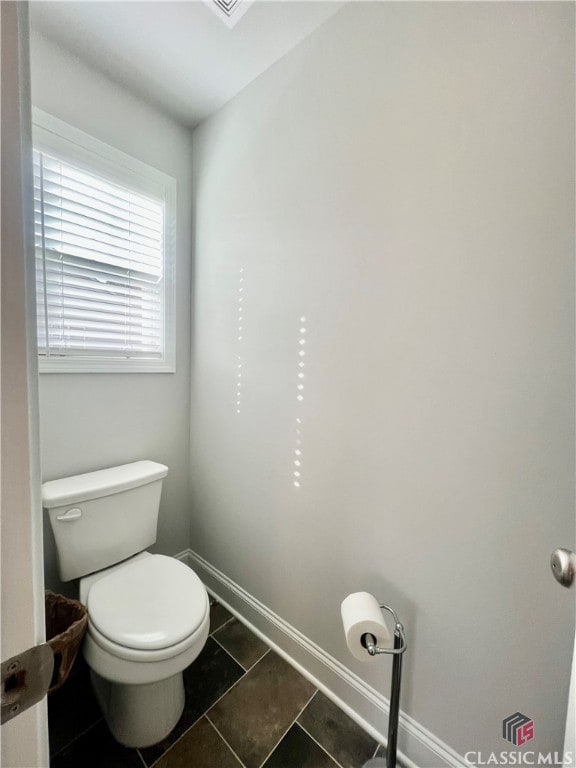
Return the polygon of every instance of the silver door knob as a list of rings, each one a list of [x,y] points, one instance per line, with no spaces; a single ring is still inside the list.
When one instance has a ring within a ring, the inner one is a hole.
[[[562,548],[557,548],[551,555],[550,563],[553,574],[556,579],[562,586],[569,587],[573,584],[576,574],[576,554],[569,550]]]

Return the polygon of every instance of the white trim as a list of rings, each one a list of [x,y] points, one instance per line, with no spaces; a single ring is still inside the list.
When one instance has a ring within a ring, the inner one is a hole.
[[[174,364],[157,360],[135,359],[125,359],[121,358],[96,360],[88,358],[77,358],[52,356],[48,359],[39,357],[38,365],[40,374],[49,373],[175,373],[175,368]]]
[[[39,373],[175,373],[176,324],[175,316],[176,256],[176,207],[177,183],[174,178],[111,146],[33,106],[32,111],[33,142],[35,148],[49,152],[57,152],[59,157],[72,163],[80,163],[83,167],[94,168],[96,162],[98,175],[116,184],[120,184],[146,195],[162,200],[165,208],[164,281],[163,359],[125,358],[56,357],[39,357]]]
[[[156,194],[165,186],[175,185],[175,180],[165,173],[131,156],[36,107],[32,107],[33,138],[47,143],[47,148],[53,151],[56,144],[64,158],[72,162],[96,156],[110,169],[109,181],[116,184],[120,178],[124,183],[134,184],[136,189],[145,194]]]
[[[45,641],[45,618],[42,525],[40,490],[40,462],[35,307],[35,282],[33,209],[27,202],[32,199],[33,182],[29,160],[31,153],[29,30],[28,3],[0,4],[2,91],[2,150],[7,152],[2,157],[2,249],[2,298],[1,352],[2,356],[1,428],[10,438],[9,450],[4,450],[1,459],[2,486],[0,510],[2,538],[2,566],[0,574],[2,590],[2,660]],[[45,695],[37,704],[2,726],[0,736],[2,765],[49,766],[47,699]]]
[[[389,700],[343,664],[258,600],[218,569],[189,548],[174,556],[196,570],[204,581],[209,592],[231,612],[329,698],[374,738],[381,743],[386,744],[386,735],[373,723],[382,723],[389,711]],[[406,768],[437,768],[460,768],[471,765],[462,756],[407,714],[400,712],[399,741],[403,748],[398,754],[399,763]]]

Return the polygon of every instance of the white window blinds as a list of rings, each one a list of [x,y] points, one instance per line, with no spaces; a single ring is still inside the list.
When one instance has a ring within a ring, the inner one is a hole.
[[[165,217],[164,202],[115,184],[88,169],[79,167],[42,151],[34,151],[35,233],[39,356],[46,359],[69,358],[162,360],[164,354],[165,266]]]

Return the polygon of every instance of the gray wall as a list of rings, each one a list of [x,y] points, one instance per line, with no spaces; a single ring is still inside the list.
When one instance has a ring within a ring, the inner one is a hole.
[[[547,561],[553,547],[574,543],[574,191],[574,7],[559,3],[351,3],[194,133],[196,276],[192,385],[192,549],[380,690],[387,664],[365,667],[349,657],[340,631],[339,603],[347,593],[366,588],[396,607],[405,621],[411,645],[406,661],[403,710],[458,751],[503,749],[501,718],[520,709],[536,720],[535,750],[561,749],[570,657],[572,598],[552,581]],[[296,400],[300,317],[306,317],[304,401]],[[301,419],[301,488],[293,487],[296,418]],[[238,333],[239,278],[244,277],[243,332]],[[243,365],[240,414],[236,406],[237,364]]]
[[[41,447],[43,480],[47,480],[145,458],[159,461],[169,465],[170,473],[164,484],[156,551],[173,554],[187,548],[189,539],[188,479],[189,443],[190,305],[191,253],[191,134],[165,116],[96,73],[43,38],[33,35],[31,45],[32,73],[32,96],[34,105],[80,129],[177,179],[177,221],[176,374],[40,374]],[[51,532],[46,530],[45,562],[47,586],[60,589],[55,567],[55,553]]]

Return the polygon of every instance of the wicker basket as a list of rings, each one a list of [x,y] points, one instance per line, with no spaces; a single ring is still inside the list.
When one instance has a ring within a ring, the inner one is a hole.
[[[46,640],[52,649],[54,656],[54,668],[49,693],[56,691],[64,684],[72,668],[82,641],[87,627],[88,615],[85,606],[77,600],[71,599],[47,590],[45,596],[45,610]]]

